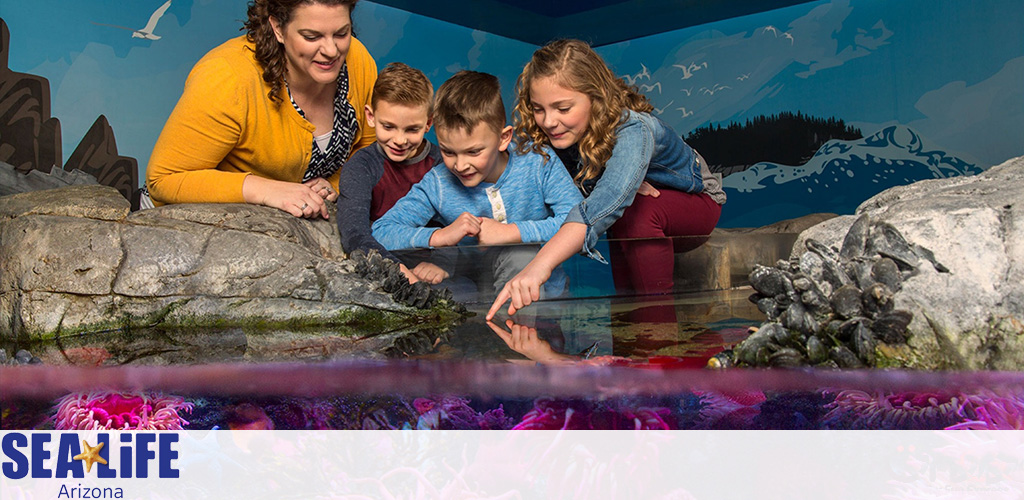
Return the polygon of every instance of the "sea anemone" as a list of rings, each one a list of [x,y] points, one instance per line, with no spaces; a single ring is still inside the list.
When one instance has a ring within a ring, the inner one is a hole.
[[[630,407],[622,404],[611,406],[605,403],[592,403],[585,401],[562,401],[549,398],[539,398],[534,403],[534,408],[525,414],[523,418],[513,429],[518,430],[557,430],[561,429],[578,430],[586,429],[621,430],[629,429],[642,430],[667,430],[671,428],[665,419],[671,412],[667,408],[646,406]]]
[[[1001,396],[988,390],[980,393],[966,396],[958,414],[966,420],[946,428],[953,430],[965,429],[982,430],[1024,430],[1024,395]]]
[[[228,428],[232,430],[272,430],[276,427],[273,421],[263,409],[256,405],[248,402],[245,402],[233,405],[225,410],[225,420]]]
[[[56,406],[56,413],[53,418],[56,430],[182,430],[189,422],[180,416],[181,411],[191,413],[193,404],[178,396],[147,393],[92,392],[90,393],[72,393],[58,400]]]
[[[760,405],[768,399],[761,390],[750,390],[746,391],[693,391],[700,398],[701,408],[699,413],[700,427],[723,429],[740,429],[749,428],[754,420],[761,412]]]
[[[839,392],[833,402],[829,404],[830,410],[824,420],[831,427],[875,429],[879,428],[908,429],[984,429],[991,430],[1024,429],[1024,397],[1017,395],[1004,396],[988,390],[981,390],[970,393],[916,392],[886,393],[879,391],[872,394],[856,390],[845,390]]]
[[[413,401],[413,406],[420,416],[417,422],[417,428],[424,429],[493,430],[508,429],[511,425],[511,420],[505,416],[503,407],[494,408],[482,413],[478,412],[469,405],[469,399],[456,396],[441,396],[433,398],[418,398]]]
[[[939,392],[911,392],[887,393],[877,390],[872,393],[852,389],[839,391],[833,402],[828,404],[829,411],[824,418],[824,423],[830,428],[873,429],[941,429],[961,422],[963,418],[960,412],[965,402],[965,395]]]

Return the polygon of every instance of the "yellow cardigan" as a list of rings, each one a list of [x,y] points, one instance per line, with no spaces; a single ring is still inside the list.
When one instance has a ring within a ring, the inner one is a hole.
[[[315,128],[294,109],[285,89],[281,89],[282,100],[273,103],[269,98],[270,85],[262,80],[263,69],[254,58],[253,45],[242,36],[230,40],[210,51],[195,65],[186,82],[183,94],[166,123],[154,147],[147,169],[147,187],[155,204],[212,202],[243,203],[242,186],[245,176],[252,174],[271,179],[294,182],[301,181],[310,161]],[[359,127],[351,152],[375,142],[375,131],[366,124],[364,106],[369,104],[377,72],[376,64],[362,43],[353,38],[346,58],[349,81],[348,99],[355,109]],[[340,169],[327,179],[337,188]]]

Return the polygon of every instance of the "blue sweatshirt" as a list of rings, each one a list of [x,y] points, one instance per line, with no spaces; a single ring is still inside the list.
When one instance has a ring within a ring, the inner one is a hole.
[[[373,237],[388,250],[429,247],[430,236],[439,228],[425,225],[434,218],[446,226],[454,222],[464,212],[517,224],[523,243],[544,243],[555,234],[571,209],[582,201],[582,197],[556,154],[549,150],[547,162],[539,153],[517,154],[510,145],[508,164],[495,184],[483,182],[469,189],[442,163],[436,166],[382,217],[372,224]],[[475,238],[465,238],[461,244],[475,244]]]

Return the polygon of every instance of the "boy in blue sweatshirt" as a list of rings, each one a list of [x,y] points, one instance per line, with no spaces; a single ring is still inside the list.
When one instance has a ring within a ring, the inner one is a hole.
[[[583,199],[554,152],[520,154],[510,147],[512,127],[507,125],[497,77],[485,73],[461,71],[444,83],[435,95],[434,126],[443,162],[431,170],[372,227],[373,237],[389,251],[409,248],[446,247],[458,245],[507,245],[480,249],[480,255],[470,259],[490,272],[495,294],[532,259],[541,245],[554,235],[570,210]],[[560,294],[565,285],[564,275],[545,289],[545,295]],[[426,227],[433,218],[440,221],[445,227]],[[538,245],[516,245],[521,243],[534,243]]]

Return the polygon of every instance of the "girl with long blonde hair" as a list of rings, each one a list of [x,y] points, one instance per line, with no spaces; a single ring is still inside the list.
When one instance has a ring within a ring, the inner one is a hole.
[[[672,128],[650,113],[653,108],[648,99],[615,75],[587,43],[577,40],[557,40],[536,51],[519,76],[513,120],[518,146],[523,151],[532,149],[543,154],[544,146],[553,147],[586,199],[572,210],[555,236],[540,251],[534,260],[503,288],[487,315],[490,320],[503,304],[510,300],[509,315],[539,299],[539,287],[549,278],[551,271],[578,251],[603,262],[604,258],[594,249],[599,235],[605,232],[618,241],[611,245],[613,278],[620,293],[671,293],[675,251],[683,251],[703,241],[700,237],[709,235],[719,218],[725,198],[719,178],[711,174],[706,162]]]

